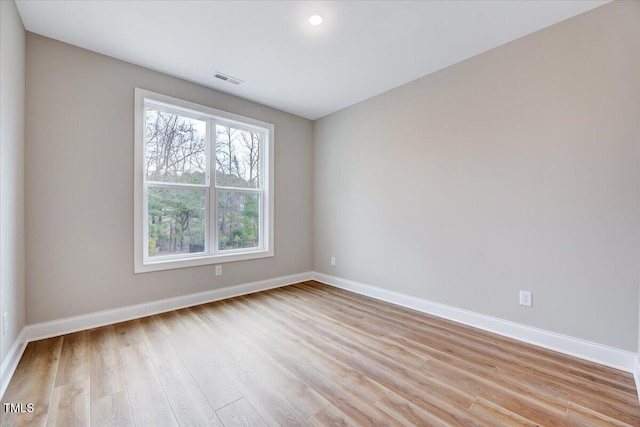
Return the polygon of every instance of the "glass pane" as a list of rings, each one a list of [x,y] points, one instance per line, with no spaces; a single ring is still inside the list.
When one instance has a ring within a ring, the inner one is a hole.
[[[252,248],[259,246],[260,216],[260,194],[249,193],[220,191],[218,194],[218,250],[228,250],[244,248]]]
[[[229,125],[216,125],[216,185],[228,187],[251,188],[260,188],[260,179],[261,167],[260,148],[263,136],[262,132],[252,132],[235,128]]]
[[[206,211],[207,190],[193,189],[182,189],[148,188],[148,252],[150,257],[175,254],[198,253],[205,251]]]
[[[146,179],[152,181],[200,184],[206,184],[206,122],[174,114],[148,108],[144,111],[146,115],[145,140],[146,170]]]

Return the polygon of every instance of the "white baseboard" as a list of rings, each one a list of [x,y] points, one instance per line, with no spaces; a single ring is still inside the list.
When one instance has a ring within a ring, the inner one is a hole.
[[[14,342],[3,362],[0,367],[0,397],[3,396],[14,373],[27,344],[25,329],[23,328]]]
[[[234,286],[135,305],[76,316],[40,323],[25,326],[2,364],[0,375],[1,380],[0,396],[3,395],[28,342],[107,325],[210,302],[253,293],[306,281],[311,279],[311,273],[307,272]]]
[[[634,368],[633,372],[636,388],[638,394],[639,400],[640,402],[640,361],[639,359],[640,355],[636,355],[634,362]]]
[[[638,362],[636,353],[540,329],[434,302],[341,278],[320,273],[313,272],[313,279],[326,284],[433,315],[542,347],[632,373],[637,370],[636,366]],[[636,375],[636,385],[640,380]]]

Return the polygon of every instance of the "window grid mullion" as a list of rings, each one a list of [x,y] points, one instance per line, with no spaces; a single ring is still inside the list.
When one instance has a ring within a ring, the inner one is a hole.
[[[238,192],[249,193],[253,193],[258,194],[263,192],[263,190],[261,189],[251,188],[235,187],[215,186],[215,188],[219,191]]]
[[[208,234],[209,238],[209,245],[208,252],[212,254],[218,254],[218,237],[217,222],[218,212],[216,180],[216,169],[215,165],[217,152],[216,149],[216,132],[217,120],[213,119],[210,119],[208,132],[209,142],[209,149],[211,154],[209,160],[209,171],[210,179],[209,184],[210,188],[209,195],[209,216],[208,225],[210,229]]]
[[[209,188],[208,185],[199,184],[177,183],[166,182],[156,181],[146,181],[145,179],[144,185],[151,187],[163,188],[186,189],[198,189],[203,190]]]

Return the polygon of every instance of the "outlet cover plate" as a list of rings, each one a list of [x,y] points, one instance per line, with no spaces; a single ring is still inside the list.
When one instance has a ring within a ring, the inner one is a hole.
[[[530,291],[522,291],[521,289],[519,297],[519,303],[524,306],[531,307],[532,305],[532,292]]]

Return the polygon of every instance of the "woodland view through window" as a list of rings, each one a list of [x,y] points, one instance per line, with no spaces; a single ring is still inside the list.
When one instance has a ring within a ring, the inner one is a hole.
[[[272,145],[273,125],[142,90],[136,89],[136,254],[136,272],[253,258],[272,255]]]

